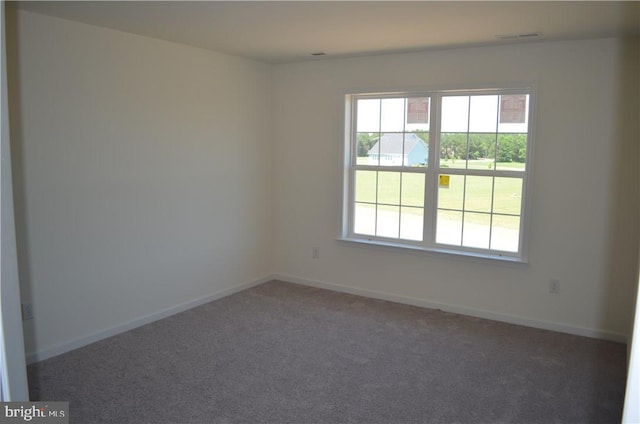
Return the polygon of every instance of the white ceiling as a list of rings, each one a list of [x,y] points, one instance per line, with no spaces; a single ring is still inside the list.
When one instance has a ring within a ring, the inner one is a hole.
[[[595,1],[581,2],[505,2],[365,1],[260,1],[256,2],[234,1],[106,1],[96,2],[76,1],[66,2],[48,1],[40,2],[23,1],[18,5],[22,9],[124,31],[273,63],[318,59],[309,55],[314,52],[326,52],[328,58],[518,42],[498,40],[495,35],[537,32],[544,33],[544,40],[561,40],[631,35],[640,35],[640,2]]]

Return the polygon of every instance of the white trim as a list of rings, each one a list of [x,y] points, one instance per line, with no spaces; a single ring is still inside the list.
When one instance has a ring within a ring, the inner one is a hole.
[[[53,347],[32,353],[27,354],[27,363],[30,364],[54,357],[90,344],[125,332],[136,328],[162,319],[208,303],[231,295],[261,284],[265,283],[274,279],[274,276],[267,276],[256,280],[236,285],[232,287],[216,291],[210,294],[143,316],[92,334],[61,343]]]
[[[480,249],[455,246],[455,248],[450,248],[445,245],[438,245],[434,247],[424,245],[419,242],[414,242],[402,240],[399,242],[395,239],[385,239],[381,237],[359,236],[347,237],[338,236],[336,240],[347,243],[357,247],[363,247],[393,251],[400,251],[421,253],[439,255],[446,255],[461,258],[465,260],[492,261],[495,263],[516,264],[527,265],[529,261],[513,255],[497,253],[488,253]]]
[[[623,343],[627,343],[628,337],[623,334],[566,324],[539,320],[521,316],[506,314],[484,310],[408,297],[377,291],[306,279],[284,274],[277,274],[272,277],[278,280],[345,293],[421,307],[432,309],[437,309],[448,312],[524,326],[557,332]]]
[[[552,322],[542,321],[524,317],[488,311],[413,298],[382,292],[311,280],[284,274],[272,274],[250,282],[244,283],[209,294],[124,323],[90,335],[77,338],[44,350],[28,354],[26,363],[30,364],[51,358],[96,342],[185,311],[248,289],[273,280],[278,280],[345,293],[421,307],[503,322],[552,331],[624,343],[628,340],[627,336],[622,334]]]

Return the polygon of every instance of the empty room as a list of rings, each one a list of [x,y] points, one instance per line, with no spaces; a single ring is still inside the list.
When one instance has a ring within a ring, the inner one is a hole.
[[[640,247],[640,2],[302,2],[240,1],[90,2],[3,2],[1,352],[3,420],[39,420],[38,410],[74,423],[640,423],[639,340],[636,307]]]

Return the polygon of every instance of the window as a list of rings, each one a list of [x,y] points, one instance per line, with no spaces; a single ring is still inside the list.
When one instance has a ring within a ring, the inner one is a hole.
[[[347,95],[343,239],[396,246],[522,261],[526,260],[525,247],[527,177],[531,164],[531,117],[532,90],[528,88]]]

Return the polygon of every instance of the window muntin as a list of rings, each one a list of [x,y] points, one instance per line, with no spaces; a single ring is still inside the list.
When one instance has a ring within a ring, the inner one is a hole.
[[[424,209],[424,174],[420,173],[380,171],[356,170],[356,176],[354,233],[358,234],[408,240],[417,241],[423,241]]]
[[[529,89],[459,92],[410,93],[382,95],[350,95],[351,113],[349,184],[345,234],[346,238],[445,251],[523,258],[524,205],[531,138],[529,121],[531,94]]]
[[[520,231],[519,226],[522,208],[522,178],[464,175],[452,175],[450,179],[449,186],[438,188],[438,213],[436,242],[443,244],[518,253]]]
[[[351,232],[360,236],[420,242],[424,240],[425,173],[419,170],[428,167],[429,151],[430,97],[418,96],[389,96],[385,97],[357,97],[354,102],[355,128],[353,148],[353,170],[351,178],[353,182]]]
[[[429,105],[430,99],[426,97],[392,97],[390,98],[358,98],[355,103],[356,115],[356,138],[357,142],[356,157],[356,165],[387,166],[426,166],[428,157],[429,121]]]
[[[516,253],[520,250],[520,226],[522,206],[522,195],[528,138],[527,113],[529,101],[529,94],[492,94],[488,95],[442,96],[442,104],[440,141],[441,155],[439,165],[441,176],[447,167],[453,175],[446,186],[440,185],[437,198],[436,243],[462,247]]]

